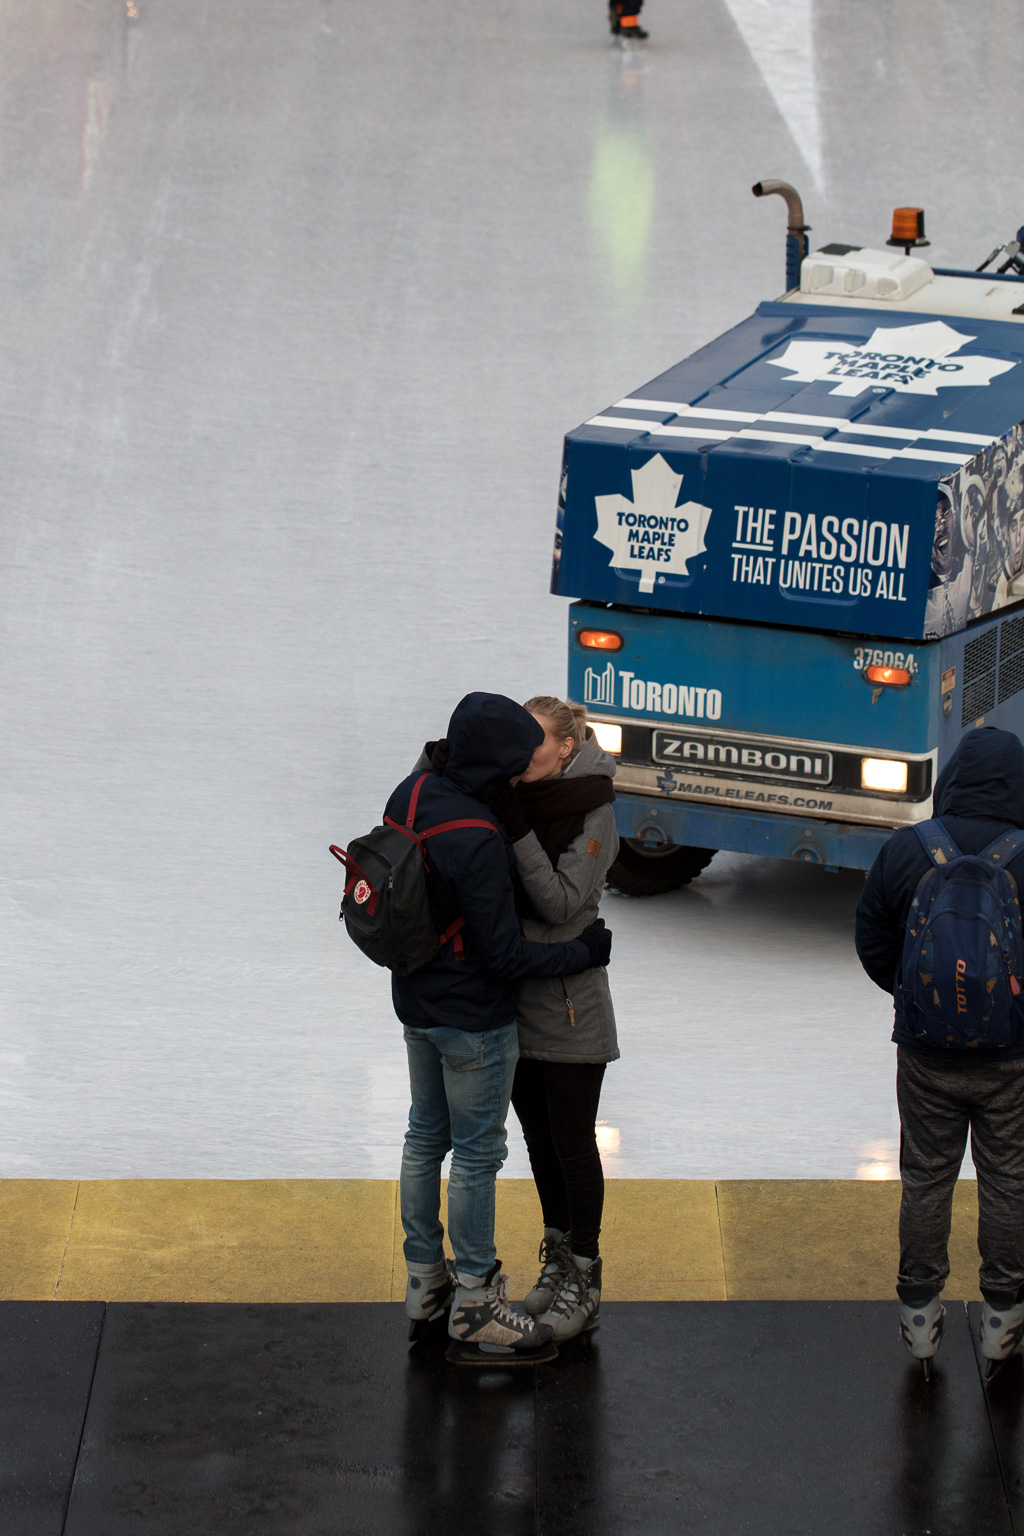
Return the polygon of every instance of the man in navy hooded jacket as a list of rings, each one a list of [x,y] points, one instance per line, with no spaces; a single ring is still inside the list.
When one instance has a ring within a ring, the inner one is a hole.
[[[544,737],[543,729],[521,705],[503,696],[474,692],[461,701],[450,720],[443,772],[431,771],[420,790],[414,825],[417,832],[454,820],[485,820],[491,826],[451,830],[428,840],[429,888],[438,933],[462,916],[461,946],[446,942],[432,961],[409,976],[392,978],[393,1003],[404,1028],[409,1063],[412,1103],[402,1162],[401,1205],[409,1281],[406,1310],[417,1329],[442,1311],[454,1288],[445,1266],[439,1210],[441,1164],[449,1149],[453,1151],[448,1194],[449,1229],[458,1277],[448,1332],[467,1345],[496,1344],[519,1350],[541,1347],[552,1330],[510,1310],[493,1242],[495,1178],[507,1152],[505,1125],[518,1052],[514,984],[521,977],[577,974],[608,961],[611,933],[599,922],[570,942],[542,944],[524,940],[514,905],[512,850],[487,803],[494,790],[523,773]],[[404,824],[418,771],[395,789],[385,815]]]
[[[909,1034],[898,1020],[892,1036],[898,1047],[897,1094],[901,1125],[901,1183],[899,1292],[903,1340],[916,1358],[927,1360],[939,1346],[944,1314],[939,1297],[949,1272],[947,1251],[953,1193],[970,1129],[972,1153],[978,1177],[980,1281],[983,1296],[982,1353],[995,1362],[1016,1350],[1024,1333],[1024,1039],[1000,1049],[953,1049],[929,1046]],[[992,727],[969,730],[937,779],[932,811],[962,854],[978,854],[1002,836],[1024,826],[1024,747],[1015,735]],[[916,830],[904,827],[887,840],[869,873],[856,914],[856,946],[866,973],[890,995],[897,983],[908,916],[917,886],[933,866]],[[1005,866],[1020,889],[1024,883],[1023,850]]]

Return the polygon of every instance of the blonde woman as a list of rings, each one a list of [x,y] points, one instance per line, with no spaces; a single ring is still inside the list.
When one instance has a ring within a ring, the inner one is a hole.
[[[620,1056],[606,968],[598,966],[572,978],[529,979],[517,983],[516,1005],[520,1053],[511,1098],[523,1130],[543,1211],[542,1271],[525,1307],[553,1327],[556,1340],[565,1340],[595,1325],[601,1290],[600,1229],[605,1182],[594,1129],[606,1064]],[[613,807],[615,762],[599,745],[582,706],[548,696],[531,698],[524,706],[544,729],[545,737],[514,790],[504,789],[490,801],[512,840],[517,875],[526,897],[520,914],[525,938],[555,943],[577,936],[596,919],[607,872],[619,850]]]

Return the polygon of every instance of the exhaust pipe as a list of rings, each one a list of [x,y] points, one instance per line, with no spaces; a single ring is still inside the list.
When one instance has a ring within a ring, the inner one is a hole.
[[[801,262],[808,253],[809,245],[807,234],[810,227],[804,220],[804,212],[801,197],[793,186],[781,180],[766,180],[757,182],[752,188],[753,195],[758,198],[774,194],[782,196],[786,203],[788,216],[786,250],[786,292],[799,287]]]

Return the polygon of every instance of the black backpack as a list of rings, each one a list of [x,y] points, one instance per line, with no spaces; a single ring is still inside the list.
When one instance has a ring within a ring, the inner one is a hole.
[[[386,816],[383,824],[350,844],[348,851],[332,844],[329,851],[345,866],[349,876],[344,889],[340,917],[355,945],[375,963],[403,977],[412,974],[430,962],[445,943],[451,942],[457,961],[465,958],[461,934],[466,919],[460,915],[439,935],[431,911],[426,878],[429,872],[425,843],[427,839],[456,829],[481,828],[497,833],[494,823],[480,819],[455,819],[416,833],[413,827],[421,786],[430,775],[427,771],[415,782],[404,826]]]

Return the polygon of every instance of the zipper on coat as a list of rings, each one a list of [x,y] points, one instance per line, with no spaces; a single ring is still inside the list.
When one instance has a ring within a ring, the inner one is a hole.
[[[575,1028],[575,1013],[574,1006],[568,994],[564,978],[560,978],[569,1018],[570,1026]]]

